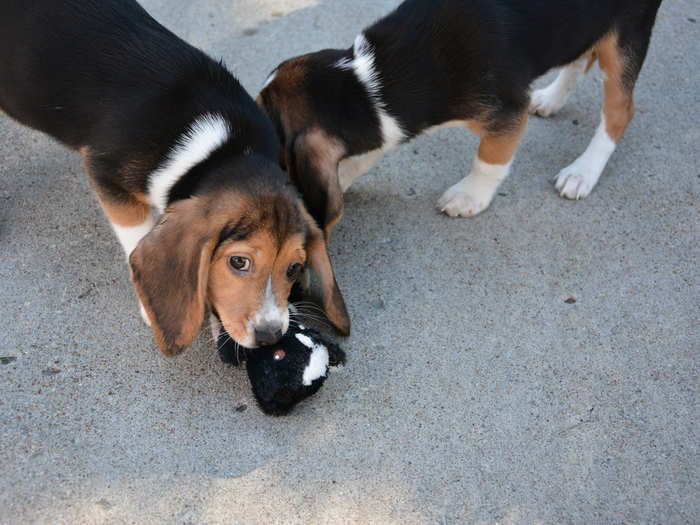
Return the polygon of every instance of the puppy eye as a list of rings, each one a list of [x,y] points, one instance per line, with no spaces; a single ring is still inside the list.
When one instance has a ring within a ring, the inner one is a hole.
[[[290,266],[287,271],[287,277],[290,282],[294,282],[298,279],[302,269],[302,265],[299,263],[297,263]]]
[[[284,350],[280,349],[280,350],[275,351],[273,355],[273,359],[276,361],[280,361],[284,359],[286,355],[286,353]]]
[[[229,259],[229,265],[235,270],[239,272],[248,272],[251,267],[251,262],[248,258],[240,256],[231,256]]]

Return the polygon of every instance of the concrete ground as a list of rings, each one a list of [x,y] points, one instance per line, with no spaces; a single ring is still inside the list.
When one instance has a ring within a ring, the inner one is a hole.
[[[589,76],[566,108],[552,120],[532,119],[512,174],[489,210],[473,220],[450,220],[433,208],[442,191],[465,175],[477,145],[476,137],[455,128],[416,140],[392,154],[348,192],[346,215],[333,240],[331,255],[354,322],[354,335],[343,343],[350,363],[328,381],[322,392],[284,419],[267,418],[256,408],[243,371],[223,366],[205,335],[181,358],[166,360],[141,321],[121,250],[98,205],[77,157],[45,137],[0,117],[0,523],[437,523],[696,523],[700,520],[699,445],[699,198],[700,6],[695,0],[672,0],[663,4],[648,59],[637,88],[637,115],[595,192],[581,203],[560,199],[550,179],[584,149],[598,124],[601,86],[598,70]],[[163,24],[227,63],[253,94],[280,60],[321,47],[349,47],[356,32],[399,2],[390,0],[146,0],[145,5]]]

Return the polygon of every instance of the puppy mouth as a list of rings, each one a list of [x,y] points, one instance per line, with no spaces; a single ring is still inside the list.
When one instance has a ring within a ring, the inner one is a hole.
[[[224,326],[217,312],[212,308],[210,320],[210,324],[213,340],[217,347],[221,360],[225,363],[237,366],[241,366],[247,361],[249,348],[236,341],[228,332]]]
[[[233,344],[250,349],[256,347],[254,337],[247,334],[245,338],[246,339],[238,340],[232,336],[225,326],[218,312],[211,306],[210,327],[213,340],[219,346],[225,342],[230,342]]]

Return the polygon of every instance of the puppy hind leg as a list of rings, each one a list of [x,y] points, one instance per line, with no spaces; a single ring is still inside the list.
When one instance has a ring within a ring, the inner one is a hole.
[[[563,107],[568,99],[595,61],[596,57],[595,53],[587,53],[578,59],[562,68],[557,77],[550,85],[542,89],[537,90],[532,93],[529,111],[530,114],[534,114],[541,117],[547,117],[555,114]]]
[[[492,133],[472,125],[472,129],[482,136],[482,140],[470,174],[445,192],[438,202],[438,208],[443,212],[452,217],[473,217],[485,210],[490,204],[499,186],[508,176],[513,159],[527,122],[526,113],[520,119],[515,126],[510,126],[507,132]]]
[[[624,132],[634,115],[633,87],[642,62],[636,66],[620,45],[618,35],[612,35],[601,42],[597,47],[601,69],[605,74],[606,78],[604,86],[604,102],[600,125],[587,149],[577,160],[558,174],[555,179],[555,187],[562,197],[578,200],[589,195],[597,183],[609,160],[621,139]]]

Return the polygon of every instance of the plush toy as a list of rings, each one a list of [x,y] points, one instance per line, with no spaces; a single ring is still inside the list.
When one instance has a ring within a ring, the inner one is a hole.
[[[269,346],[252,349],[243,348],[236,344],[224,332],[219,338],[219,351],[222,361],[238,366],[245,362],[252,390],[261,409],[269,415],[284,415],[290,412],[296,404],[317,392],[326,380],[331,366],[337,366],[345,362],[345,353],[334,343],[326,339],[316,331],[301,326],[297,328],[290,328],[285,336],[276,344]]]

